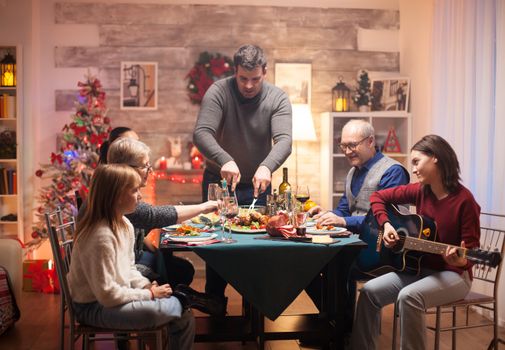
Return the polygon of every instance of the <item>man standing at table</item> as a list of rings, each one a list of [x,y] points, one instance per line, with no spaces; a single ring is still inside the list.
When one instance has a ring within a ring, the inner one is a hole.
[[[234,55],[235,76],[216,81],[207,91],[203,99],[193,135],[194,143],[207,160],[202,183],[202,198],[207,199],[208,183],[219,183],[221,179],[225,179],[235,193],[240,204],[250,204],[255,197],[259,205],[266,205],[266,195],[271,193],[271,185],[272,172],[279,168],[291,153],[292,141],[292,114],[291,105],[287,94],[280,89],[265,81],[267,69],[267,61],[262,49],[253,45],[243,45]],[[225,299],[226,282],[213,270],[206,266],[206,292]]]
[[[271,174],[290,156],[292,143],[292,116],[291,105],[287,94],[280,89],[265,81],[267,69],[267,61],[262,49],[253,45],[243,45],[234,55],[235,76],[217,81],[209,88],[204,96],[193,135],[194,143],[207,160],[203,177],[202,188],[203,198],[207,200],[208,183],[219,183],[221,179],[225,179],[237,196],[239,204],[250,204],[254,198],[259,197],[257,204],[266,205],[266,194],[270,193]]]
[[[410,178],[407,170],[398,162],[377,151],[373,125],[365,121],[356,119],[348,122],[343,126],[340,148],[352,167],[349,171],[345,183],[345,191],[336,208],[332,211],[322,211],[320,206],[312,208],[309,214],[314,216],[318,223],[325,225],[333,225],[347,228],[354,233],[359,234],[361,226],[370,207],[369,195],[378,190],[394,187],[409,183]],[[345,323],[351,326],[353,314],[355,293],[355,281],[360,278],[360,273],[352,269],[348,285],[349,301],[346,312],[347,319]],[[316,306],[320,308],[321,280],[319,276],[309,284],[306,290]]]

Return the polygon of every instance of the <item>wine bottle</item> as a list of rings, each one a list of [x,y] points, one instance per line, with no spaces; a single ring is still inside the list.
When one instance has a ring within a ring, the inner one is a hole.
[[[281,184],[279,186],[279,195],[281,195],[287,192],[291,191],[291,186],[288,181],[288,168],[284,167],[283,170],[283,180]]]

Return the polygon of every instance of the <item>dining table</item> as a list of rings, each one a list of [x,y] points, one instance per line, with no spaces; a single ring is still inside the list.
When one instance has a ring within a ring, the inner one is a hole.
[[[351,265],[365,244],[355,235],[333,239],[326,243],[313,243],[309,240],[303,241],[271,237],[264,233],[233,233],[234,243],[217,242],[213,244],[187,244],[171,241],[162,231],[159,248],[172,251],[191,250],[213,269],[239,293],[247,306],[241,316],[228,316],[223,318],[205,317],[197,319],[197,330],[196,341],[229,341],[233,340],[256,341],[259,349],[263,349],[266,340],[297,339],[304,336],[313,336],[323,340],[327,348],[344,349],[344,318],[343,313],[347,292],[347,278]],[[316,276],[321,276],[322,286],[322,302],[319,314],[283,315],[282,313],[309,284]],[[221,237],[221,232],[216,231],[217,236]]]

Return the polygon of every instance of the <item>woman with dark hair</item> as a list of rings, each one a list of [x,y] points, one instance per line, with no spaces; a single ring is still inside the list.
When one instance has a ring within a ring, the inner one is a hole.
[[[139,138],[135,131],[128,127],[116,127],[110,131],[108,140],[107,140],[100,146],[99,163],[102,164],[107,164],[107,155],[109,148],[110,144],[111,144],[117,139],[121,137],[129,137],[134,139],[139,140]]]
[[[479,215],[480,208],[470,191],[460,183],[460,169],[457,157],[453,149],[442,137],[435,135],[426,135],[411,148],[411,159],[413,171],[419,182],[375,192],[370,198],[372,211],[378,223],[383,229],[383,238],[386,247],[391,248],[397,244],[400,238],[390,222],[386,208],[386,203],[415,205],[417,213],[435,221],[437,226],[437,241],[451,245],[472,248],[479,247],[480,231]],[[401,348],[425,350],[425,326],[424,311],[429,308],[462,299],[469,292],[472,283],[471,264],[465,257],[457,255],[457,247],[448,247],[443,255],[426,254],[422,259],[422,266],[419,275],[402,272],[392,272],[371,280],[364,285],[359,297],[351,342],[352,349],[376,349],[376,337],[379,333],[380,311],[383,306],[398,302],[401,334]]]

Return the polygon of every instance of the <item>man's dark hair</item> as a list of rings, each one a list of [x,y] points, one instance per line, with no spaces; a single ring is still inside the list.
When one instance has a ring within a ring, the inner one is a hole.
[[[250,71],[254,69],[260,65],[264,70],[267,65],[267,61],[263,51],[260,47],[253,45],[248,44],[244,45],[238,49],[234,56],[234,63],[236,71],[240,65],[245,69]]]
[[[451,193],[457,189],[460,178],[460,168],[456,153],[447,141],[443,138],[437,135],[427,135],[413,145],[412,149],[420,152],[429,156],[435,157],[438,161],[436,163],[441,173],[441,176],[444,187]]]

